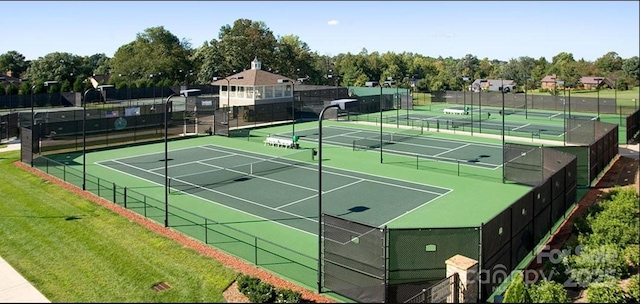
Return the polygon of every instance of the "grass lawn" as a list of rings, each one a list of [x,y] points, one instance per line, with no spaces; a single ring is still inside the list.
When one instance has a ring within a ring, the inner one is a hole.
[[[111,302],[225,302],[222,292],[233,282],[237,273],[214,259],[207,257],[168,238],[159,235],[103,207],[16,167],[11,162],[18,161],[20,151],[0,152],[0,170],[3,174],[3,181],[0,185],[0,255],[49,299],[53,302],[81,302],[88,303]],[[167,282],[172,288],[159,292],[154,291],[151,286],[160,282]]]

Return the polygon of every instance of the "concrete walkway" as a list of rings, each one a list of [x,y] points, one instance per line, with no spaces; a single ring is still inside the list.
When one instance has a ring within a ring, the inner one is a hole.
[[[49,303],[51,302],[34,287],[19,273],[0,256],[0,303]],[[8,147],[0,148],[0,152],[16,150],[20,150],[20,144],[19,140],[12,140],[6,143]]]
[[[6,261],[0,257],[0,303],[49,303],[51,302],[25,279],[10,265]]]

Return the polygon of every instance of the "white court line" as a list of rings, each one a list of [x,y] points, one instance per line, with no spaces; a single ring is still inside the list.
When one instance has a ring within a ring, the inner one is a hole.
[[[246,199],[232,195],[219,191],[205,187],[202,187],[196,184],[191,183],[186,181],[178,180],[174,178],[169,179],[175,180],[188,185],[192,186],[192,187],[201,189],[208,192],[211,192],[225,196],[245,202],[251,204],[272,210],[276,210],[272,207],[265,205]],[[164,177],[164,175],[146,170],[117,161],[113,161],[132,168],[150,173],[155,175]],[[299,218],[304,219],[309,219],[300,215],[285,211],[277,210],[277,211]],[[188,192],[181,191],[176,189],[176,191],[183,193],[188,194]]]
[[[323,172],[330,174],[338,176],[345,177],[352,179],[362,179],[370,182],[402,188],[410,189],[416,191],[427,193],[440,195],[440,193],[435,192],[426,190],[418,189],[400,185],[383,182],[369,179],[365,179],[344,174],[335,172]],[[356,173],[360,175],[369,175],[387,179],[395,180],[400,181],[404,183],[415,184],[422,186],[426,184],[421,184],[414,182],[396,179],[388,177],[354,171],[340,168],[339,170]],[[452,190],[450,189],[437,186],[426,185],[429,187],[447,190]],[[243,154],[238,154],[240,155],[261,160],[266,160],[261,158]],[[316,172],[318,171],[314,168],[300,167],[301,169],[310,170]],[[206,148],[215,151],[225,151],[212,148]],[[282,163],[287,164],[286,161]]]
[[[440,155],[448,153],[459,149],[464,148],[471,145],[472,144],[468,144],[461,146],[451,149],[447,151],[446,151],[433,155],[435,157],[439,157]]]
[[[423,137],[417,137],[417,139],[429,141],[435,141],[460,144],[460,145],[468,143],[468,141],[464,141],[447,139],[439,138],[434,138],[425,136]],[[502,146],[497,144],[492,144],[476,142],[470,143],[476,146],[487,147],[491,148],[502,149]],[[332,128],[348,130],[353,130],[356,128],[343,127],[327,126],[328,128]],[[379,135],[379,132],[371,130],[362,130],[372,134]],[[386,131],[385,133],[394,133],[392,132]],[[418,129],[414,129],[412,130],[418,131]]]
[[[290,206],[317,196],[317,194],[311,196],[288,203],[275,208],[275,210],[280,210],[280,208],[282,208]],[[350,186],[354,185],[363,181],[362,179],[357,181],[332,189],[327,191],[323,191],[323,195],[327,193],[333,192],[340,189]],[[313,189],[316,190],[318,189]]]
[[[549,116],[549,118],[553,118],[557,116],[562,115],[562,113],[559,113]]]
[[[260,179],[271,181],[276,183],[280,183],[289,186],[295,187],[306,190],[312,191],[316,191],[316,189],[311,188],[289,183],[282,181],[273,179],[258,175],[250,174],[245,173],[245,172],[234,170],[230,168],[227,168],[213,165],[204,163],[198,161],[198,163],[200,163],[203,165],[218,168],[218,170],[212,170],[215,171],[228,171],[254,177]],[[189,176],[197,174],[197,173],[193,174],[191,174],[180,176],[175,177],[177,178],[183,177],[185,176]],[[293,168],[296,165],[292,165]]]
[[[275,221],[265,217],[260,216],[256,214],[245,211],[214,201],[189,193],[182,193],[192,197],[211,203],[224,207],[228,208],[232,210],[270,222],[280,225],[287,228],[296,230],[300,232],[314,236],[316,236],[316,233],[312,233],[292,226]],[[149,183],[155,184],[160,186],[164,186],[163,184],[157,183],[123,171],[113,168],[107,166],[99,163],[96,164],[105,168],[111,170],[133,177],[137,179],[141,179]],[[318,222],[316,220],[305,218],[304,219],[314,222]],[[138,170],[147,171],[134,166],[132,167]],[[279,210],[278,210],[278,212],[284,212]],[[157,173],[151,172],[149,172],[155,174]],[[265,208],[271,208],[270,206]]]
[[[233,156],[236,156],[232,154],[228,154],[230,155],[225,155],[216,157],[208,158],[192,162],[178,163],[180,164],[171,165],[167,166],[167,168],[171,168],[178,167],[191,164],[194,163],[196,163],[200,161],[212,160],[225,158]],[[148,169],[148,170],[153,171],[161,170],[165,168],[164,166],[161,167]],[[209,172],[211,171],[206,171]],[[200,172],[203,173],[205,172]],[[196,174],[198,173],[193,173]]]
[[[445,195],[454,190],[450,190],[450,191],[429,201],[424,203],[421,205],[409,210],[405,211],[405,213],[397,216],[388,221],[381,225],[381,226],[385,226],[397,219],[416,210],[418,210],[417,209],[429,204],[434,201],[435,201]]]
[[[532,125],[529,123],[524,125],[511,129],[511,131],[515,131],[521,128],[522,128]]]

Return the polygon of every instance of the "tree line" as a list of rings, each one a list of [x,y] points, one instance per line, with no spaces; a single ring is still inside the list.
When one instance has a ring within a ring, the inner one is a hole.
[[[209,84],[214,77],[222,78],[250,68],[251,61],[256,58],[262,62],[263,69],[292,78],[305,78],[307,83],[322,85],[364,86],[366,82],[393,80],[401,87],[408,88],[411,82],[415,83],[414,89],[423,92],[446,90],[461,90],[469,84],[463,80],[464,75],[473,79],[512,79],[523,89],[525,84],[528,90],[539,88],[541,79],[547,75],[556,74],[558,79],[570,83],[576,83],[583,76],[600,76],[615,79],[619,90],[624,90],[640,85],[639,57],[622,58],[612,50],[592,62],[581,59],[576,60],[572,53],[561,52],[549,60],[544,57],[536,58],[524,56],[503,61],[478,57],[467,53],[463,58],[441,57],[435,58],[410,52],[396,53],[368,52],[365,47],[358,54],[342,53],[334,56],[318,54],[296,35],[276,36],[264,22],[238,18],[232,25],[225,25],[220,28],[218,36],[194,48],[186,38],[180,39],[162,26],[148,28],[137,34],[135,40],[119,47],[111,59],[103,53],[89,56],[80,56],[65,52],[54,52],[28,62],[19,51],[10,51],[0,55],[0,73],[11,71],[26,81],[0,86],[0,94],[30,94],[33,85],[35,92],[50,91],[81,91],[91,86],[88,77],[98,75],[110,75],[105,83],[114,84],[117,88],[199,84]],[[59,85],[44,88],[43,82],[57,80]]]

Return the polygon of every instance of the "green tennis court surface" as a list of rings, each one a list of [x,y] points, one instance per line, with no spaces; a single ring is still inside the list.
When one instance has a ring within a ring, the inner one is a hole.
[[[323,130],[323,143],[351,147],[356,150],[379,150],[381,146],[385,153],[392,153],[415,157],[425,158],[494,170],[500,168],[502,164],[502,145],[466,142],[461,140],[447,139],[433,137],[423,134],[424,130],[417,128],[408,129],[400,132],[382,132],[382,136],[376,131],[344,126],[325,126]],[[308,141],[317,142],[319,133],[317,129],[295,130],[301,141]],[[291,138],[292,132],[271,133],[272,136]]]
[[[188,195],[200,198],[214,204],[218,204],[312,234],[317,233],[318,199],[318,175],[317,164],[310,162],[310,151],[304,150],[276,158],[270,156],[214,145],[205,145],[169,151],[168,174],[170,181],[170,196]],[[322,170],[324,212],[375,226],[381,226],[450,192],[450,189],[327,167]],[[164,153],[151,153],[97,162],[101,166],[164,186]]]

